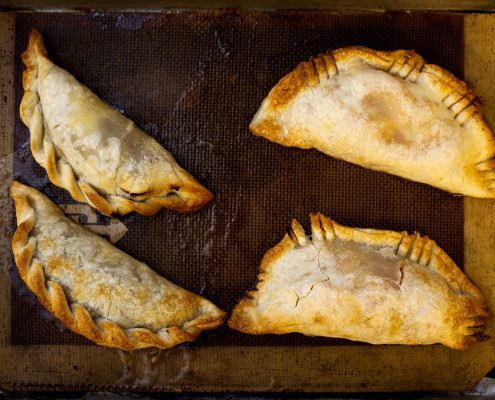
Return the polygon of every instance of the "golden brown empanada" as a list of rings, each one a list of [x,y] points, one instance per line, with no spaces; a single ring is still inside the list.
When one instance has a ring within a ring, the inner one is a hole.
[[[101,345],[131,350],[147,347],[168,348],[187,341],[192,341],[204,330],[217,328],[225,320],[225,313],[209,301],[178,286],[161,277],[147,266],[111,245],[108,241],[87,230],[64,215],[60,209],[45,196],[36,190],[14,181],[11,186],[11,195],[15,202],[18,227],[13,238],[12,246],[15,259],[20,275],[30,290],[34,292],[43,305],[70,329]]]
[[[372,169],[382,171],[434,186],[447,191],[478,197],[495,198],[495,142],[493,133],[482,117],[480,100],[470,91],[466,84],[436,65],[426,64],[422,57],[412,51],[381,52],[363,47],[349,47],[329,52],[301,64],[277,83],[263,102],[250,126],[252,132],[282,145],[317,149],[328,155]]]
[[[41,34],[34,29],[30,35],[28,49],[21,55],[26,67],[23,77],[24,94],[20,108],[21,119],[31,131],[31,151],[37,162],[43,167],[54,184],[69,191],[74,199],[89,204],[105,215],[124,214],[135,211],[145,215],[155,214],[162,206],[182,213],[199,209],[213,198],[212,194],[176,163],[172,155],[155,140],[140,129],[131,121],[104,102],[67,72],[53,63],[48,59]]]
[[[464,349],[471,343],[485,339],[484,331],[486,318],[490,316],[484,297],[476,286],[466,277],[445,252],[431,240],[416,233],[412,235],[390,231],[344,227],[319,214],[311,216],[312,238],[308,238],[297,221],[293,221],[292,230],[279,244],[267,252],[262,261],[256,290],[249,292],[235,308],[229,323],[231,328],[250,334],[280,334],[296,332],[311,336],[324,336],[349,339],[377,344],[427,344],[440,343],[456,349]]]

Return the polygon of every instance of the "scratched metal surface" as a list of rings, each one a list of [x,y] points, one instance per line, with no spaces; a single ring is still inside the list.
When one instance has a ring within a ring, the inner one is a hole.
[[[427,59],[462,77],[463,25],[460,15],[411,13],[351,14],[320,11],[292,12],[221,11],[184,11],[150,14],[86,13],[21,13],[16,16],[16,98],[18,104],[22,95],[20,53],[24,50],[30,29],[34,26],[43,32],[50,57],[112,105],[123,112],[173,153],[177,161],[216,194],[215,201],[199,212],[189,215],[180,215],[164,210],[154,217],[128,216],[121,219],[129,230],[116,246],[146,263],[169,279],[212,300],[228,312],[255,282],[258,266],[263,254],[280,240],[295,216],[307,229],[309,212],[320,211],[347,225],[420,232],[433,238],[461,265],[463,260],[463,200],[436,189],[332,159],[318,152],[284,148],[249,134],[248,125],[262,99],[276,82],[300,62],[328,49],[357,44],[380,49],[413,48]],[[61,328],[27,291],[12,267],[12,344],[17,345],[44,344],[90,344],[85,339]],[[50,184],[43,169],[34,162],[29,150],[29,133],[17,117],[15,124],[14,174],[20,180],[38,188],[60,204],[74,203],[66,193]],[[247,336],[224,328],[204,333],[194,345],[291,345],[298,346],[352,344],[346,341],[324,338],[308,338],[297,334],[280,336]]]

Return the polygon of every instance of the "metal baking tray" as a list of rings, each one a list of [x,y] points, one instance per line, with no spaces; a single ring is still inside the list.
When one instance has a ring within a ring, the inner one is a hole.
[[[202,334],[198,341],[166,351],[144,350],[131,353],[100,347],[65,329],[44,310],[20,280],[8,250],[15,220],[6,187],[13,177],[38,188],[78,217],[80,223],[98,225],[110,235],[125,233],[115,245],[144,262],[172,281],[210,299],[228,312],[255,283],[258,265],[265,251],[280,240],[294,217],[307,226],[309,212],[320,211],[347,225],[385,229],[418,231],[435,239],[482,289],[494,310],[495,250],[490,246],[495,230],[495,202],[450,195],[434,188],[332,159],[318,152],[278,146],[249,133],[248,125],[260,102],[276,82],[299,63],[326,50],[355,44],[386,50],[401,48],[417,50],[428,62],[437,64],[464,78],[485,100],[486,118],[492,123],[495,97],[491,92],[495,49],[495,16],[453,12],[375,12],[351,10],[170,9],[161,11],[15,12],[0,13],[0,98],[1,158],[0,205],[2,251],[0,286],[0,384],[6,390],[124,390],[214,392],[237,391],[296,391],[319,392],[430,390],[465,390],[474,386],[495,364],[494,340],[489,340],[461,353],[441,346],[376,346],[330,338],[310,338],[299,334],[251,336],[229,330],[226,326]],[[215,201],[195,214],[179,215],[165,210],[153,217],[133,215],[111,220],[93,213],[89,207],[78,205],[63,191],[52,185],[30,154],[28,129],[19,120],[17,109],[22,96],[20,56],[32,27],[42,30],[50,57],[168,148],[182,165],[217,195]]]

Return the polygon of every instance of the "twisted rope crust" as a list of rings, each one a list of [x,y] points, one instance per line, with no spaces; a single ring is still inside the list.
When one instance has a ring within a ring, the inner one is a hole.
[[[76,175],[71,165],[63,158],[57,156],[56,149],[46,130],[43,118],[43,110],[38,91],[39,59],[43,58],[49,62],[40,31],[33,30],[30,35],[28,47],[22,55],[22,59],[27,68],[23,74],[23,87],[25,92],[20,105],[20,118],[29,129],[31,134],[30,144],[33,157],[45,169],[51,182],[57,186],[67,190],[75,200],[87,203],[105,215],[110,216],[115,213],[124,215],[134,211],[147,216],[153,215],[163,207],[179,212],[190,212],[198,210],[213,199],[213,194],[197,182],[193,177],[180,167],[176,167],[184,186],[177,189],[171,188],[169,192],[159,196],[154,196],[147,198],[134,199],[115,194],[101,194],[92,186]]]
[[[30,204],[33,200],[30,196],[35,190],[14,181],[11,186],[10,192],[16,206],[17,228],[12,239],[12,248],[16,264],[22,279],[47,310],[57,317],[71,330],[84,336],[90,340],[100,345],[119,348],[128,351],[148,347],[154,347],[165,349],[175,346],[181,343],[195,340],[202,330],[214,329],[222,324],[225,319],[225,312],[215,308],[215,312],[204,313],[180,326],[165,327],[155,332],[145,328],[138,327],[124,329],[114,322],[105,318],[93,318],[83,304],[68,301],[63,288],[56,280],[51,280],[45,276],[43,265],[35,256],[37,240],[33,232],[37,219],[36,212]]]
[[[469,121],[475,124],[480,142],[484,143],[483,154],[479,155],[480,159],[474,162],[474,168],[480,173],[476,178],[487,194],[478,197],[495,197],[495,136],[482,115],[482,102],[469,88],[466,83],[456,77],[448,71],[436,65],[428,64],[420,55],[413,51],[402,50],[390,51],[379,51],[360,46],[352,46],[327,52],[300,64],[291,72],[284,77],[273,87],[251,122],[250,129],[254,134],[265,137],[269,140],[288,147],[294,146],[307,149],[312,147],[302,138],[283,134],[281,127],[273,118],[262,119],[261,116],[270,111],[280,110],[287,106],[298,94],[302,90],[309,87],[315,87],[330,79],[356,60],[361,60],[374,68],[388,73],[410,82],[417,82],[420,76],[425,77],[433,90],[440,94],[443,104],[452,114],[456,122],[463,126]]]
[[[312,239],[307,237],[302,227],[296,220],[292,221],[290,232],[276,246],[268,250],[261,261],[256,289],[249,291],[246,295],[236,306],[228,323],[230,328],[252,334],[271,333],[263,331],[263,326],[258,326],[255,319],[252,315],[253,309],[257,308],[261,290],[270,279],[273,268],[277,261],[294,248],[308,245],[312,241],[331,241],[337,239],[354,242],[376,247],[393,247],[397,255],[417,263],[426,269],[432,269],[446,281],[451,289],[455,294],[466,298],[467,304],[464,315],[457,316],[455,325],[465,328],[465,334],[455,337],[453,342],[441,344],[457,349],[466,349],[470,344],[489,339],[484,333],[486,326],[486,320],[492,316],[485,299],[478,287],[464,274],[446,252],[442,249],[431,239],[416,232],[411,235],[406,232],[353,228],[343,226],[319,213],[310,215],[311,223]]]

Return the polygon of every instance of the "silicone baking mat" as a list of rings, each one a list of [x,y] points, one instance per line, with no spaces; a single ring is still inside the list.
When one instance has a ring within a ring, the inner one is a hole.
[[[20,54],[26,47],[29,31],[35,27],[43,33],[50,57],[110,104],[125,114],[172,152],[179,163],[216,194],[216,200],[197,213],[181,215],[165,210],[152,217],[133,215],[120,218],[129,230],[116,245],[177,284],[205,296],[227,311],[255,284],[258,266],[264,252],[281,240],[294,217],[308,230],[308,214],[318,210],[341,223],[353,226],[412,231],[416,230],[434,239],[461,265],[463,260],[463,199],[436,189],[335,160],[316,151],[282,147],[251,134],[247,127],[262,100],[274,84],[300,62],[329,49],[352,45],[361,45],[387,50],[401,48],[417,50],[428,62],[437,64],[462,77],[463,16],[448,14],[396,13],[352,14],[323,11],[290,11],[262,12],[231,10],[207,11],[194,10],[144,14],[90,13],[19,13],[16,17],[16,93],[18,105],[22,96]],[[12,272],[12,343],[16,345],[45,344],[90,344],[85,339],[61,328],[26,290],[13,267]],[[16,117],[14,171],[16,178],[40,189],[59,204],[75,203],[66,193],[48,182],[45,171],[34,162],[29,149],[29,131]],[[280,336],[251,336],[233,332],[225,326],[215,331],[205,332],[195,344],[222,345],[295,345],[299,346],[349,344],[353,342],[323,338],[310,338],[295,334]],[[108,224],[108,219],[100,217],[99,222]]]

